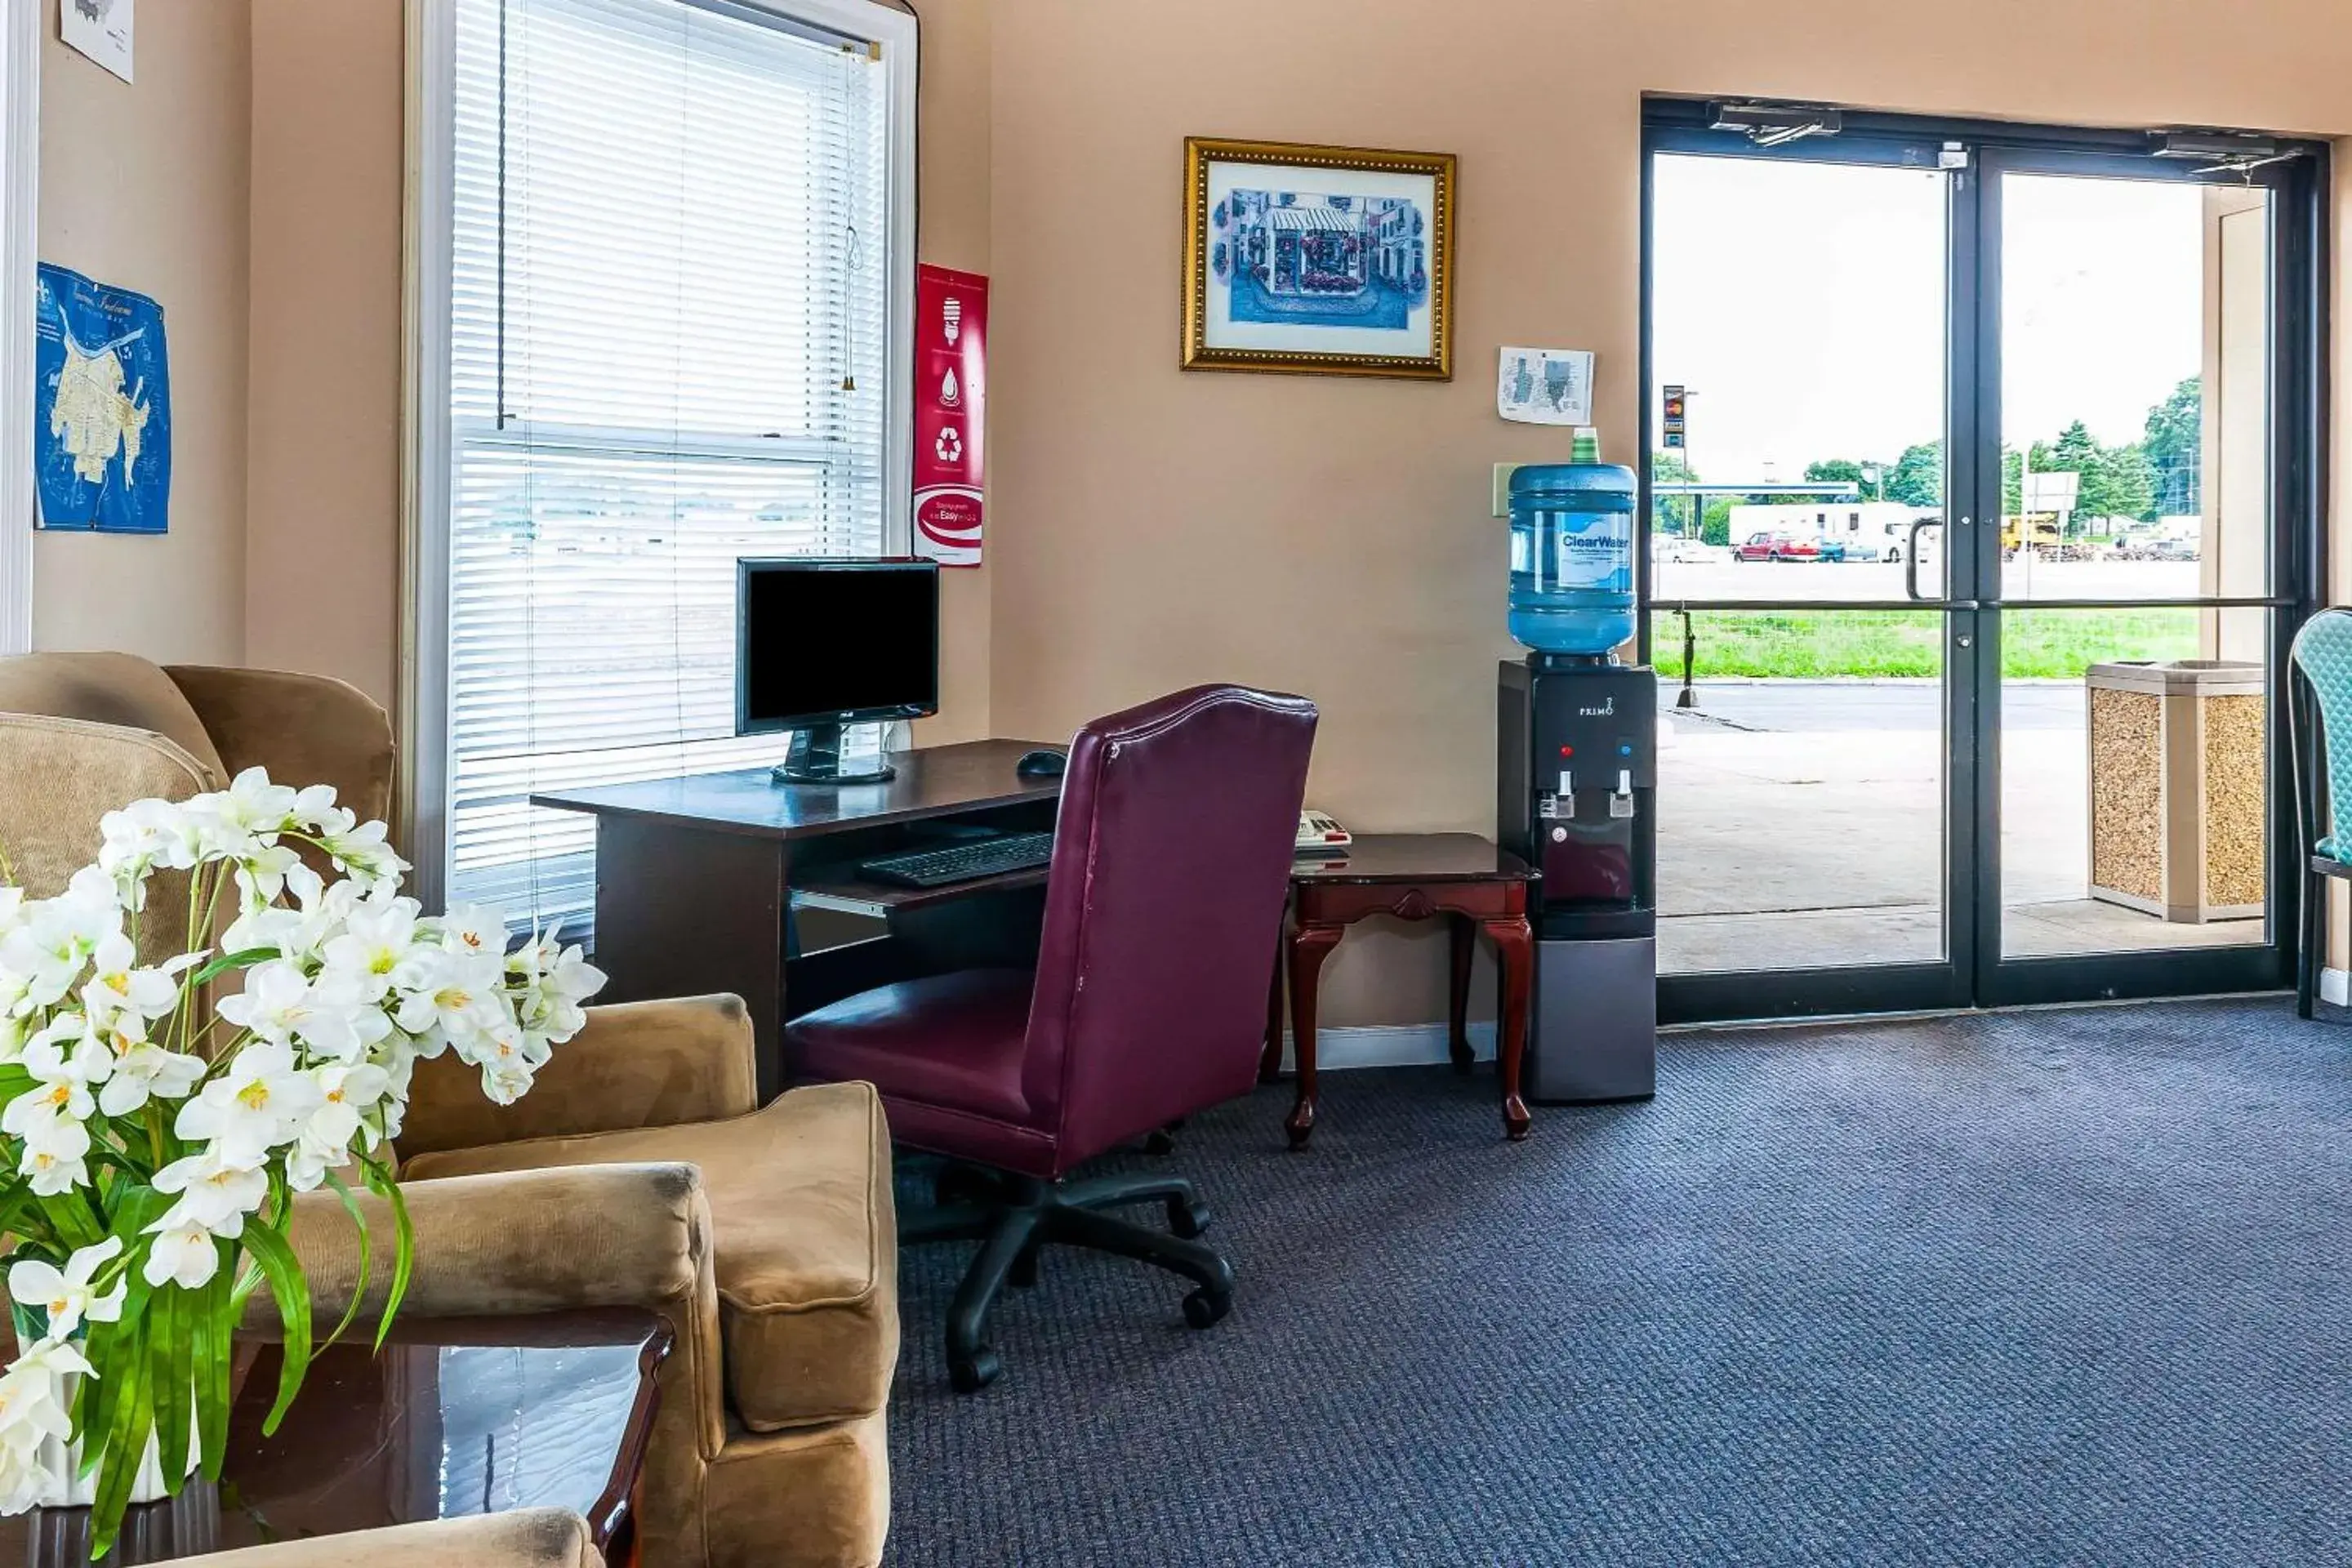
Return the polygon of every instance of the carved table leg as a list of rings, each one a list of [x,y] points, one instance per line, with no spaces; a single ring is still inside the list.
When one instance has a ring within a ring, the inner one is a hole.
[[[1447,915],[1450,933],[1449,1053],[1455,1070],[1465,1075],[1473,1069],[1474,1055],[1467,1033],[1467,1006],[1477,924],[1461,914]]]
[[[1293,1047],[1297,1096],[1286,1125],[1291,1149],[1304,1148],[1311,1132],[1317,1110],[1316,1036],[1317,1001],[1319,970],[1327,955],[1339,942],[1345,928],[1337,925],[1301,925],[1291,935],[1288,951]]]
[[[1498,1049],[1503,1115],[1507,1138],[1515,1141],[1526,1138],[1532,1120],[1521,1094],[1521,1071],[1528,1025],[1533,953],[1532,931],[1524,916],[1485,921],[1482,927],[1495,943],[1500,963]]]
[[[1268,1084],[1278,1081],[1281,1070],[1283,1049],[1284,1002],[1283,976],[1286,942],[1278,937],[1273,963],[1266,1029],[1258,1074],[1259,1082]]]

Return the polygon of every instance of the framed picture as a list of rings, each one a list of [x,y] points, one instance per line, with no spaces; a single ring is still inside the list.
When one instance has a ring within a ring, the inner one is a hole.
[[[1454,155],[1193,138],[1186,142],[1186,259],[1182,368],[1451,379],[1451,318],[1455,169]]]

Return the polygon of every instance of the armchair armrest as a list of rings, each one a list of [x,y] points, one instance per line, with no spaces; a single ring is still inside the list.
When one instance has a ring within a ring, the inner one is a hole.
[[[164,670],[205,724],[229,776],[258,764],[276,781],[299,785],[323,783],[336,787],[339,802],[363,820],[390,819],[395,749],[393,726],[383,709],[359,689],[337,679],[278,671],[181,665]]]
[[[565,1509],[543,1508],[425,1521],[376,1529],[362,1533],[288,1541],[190,1559],[191,1568],[604,1568],[604,1560],[593,1544],[584,1521]]]
[[[716,1455],[723,1439],[723,1386],[712,1220],[699,1173],[692,1165],[646,1163],[537,1169],[402,1184],[415,1237],[415,1268],[402,1310],[403,1318],[510,1316],[585,1307],[633,1306],[656,1310],[672,1324],[677,1342],[662,1371],[655,1451],[670,1448],[670,1464]],[[323,1189],[297,1195],[288,1239],[310,1279],[314,1321],[329,1327],[351,1304],[359,1276],[361,1241],[338,1194]],[[368,1223],[371,1262],[361,1321],[372,1321],[389,1291],[396,1227],[388,1203],[364,1192],[357,1197]],[[275,1330],[275,1303],[265,1289],[256,1293],[245,1315],[247,1328]]]
[[[403,1156],[488,1146],[525,1140],[724,1120],[757,1110],[751,1024],[742,999],[725,994],[587,1008],[587,1026],[543,1066],[530,1093],[511,1106],[499,1107],[482,1097],[478,1072],[449,1055],[416,1065],[408,1110],[399,1142]]]

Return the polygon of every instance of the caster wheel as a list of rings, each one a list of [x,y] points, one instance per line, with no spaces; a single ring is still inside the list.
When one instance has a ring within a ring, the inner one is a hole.
[[[1230,1292],[1213,1293],[1205,1289],[1199,1289],[1188,1295],[1182,1302],[1183,1314],[1188,1325],[1196,1330],[1204,1330],[1223,1320],[1229,1312],[1232,1300]]]
[[[1181,1239],[1195,1239],[1203,1235],[1212,1221],[1212,1212],[1206,1204],[1196,1200],[1189,1203],[1180,1200],[1171,1200],[1168,1205],[1168,1218],[1171,1232]]]
[[[956,1393],[969,1394],[987,1387],[1001,1375],[1003,1365],[1001,1358],[992,1348],[982,1347],[968,1359],[950,1359],[950,1382]]]

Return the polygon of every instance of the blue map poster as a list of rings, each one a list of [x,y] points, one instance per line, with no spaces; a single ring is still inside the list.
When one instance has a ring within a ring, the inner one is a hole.
[[[38,268],[36,358],[37,392],[35,443],[40,521],[43,529],[150,534],[167,532],[171,472],[171,419],[166,342],[161,306],[150,297],[100,284],[71,270],[44,263]]]

